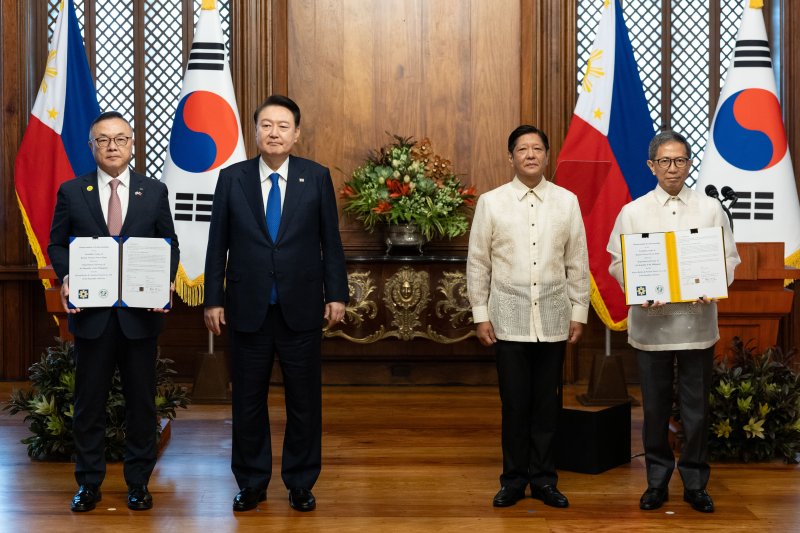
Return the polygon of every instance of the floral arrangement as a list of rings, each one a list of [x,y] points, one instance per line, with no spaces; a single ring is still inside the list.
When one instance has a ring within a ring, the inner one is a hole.
[[[715,366],[710,398],[710,419],[709,452],[712,460],[767,460],[781,456],[786,462],[797,463],[800,459],[800,377],[791,368],[792,353],[784,355],[779,349],[772,348],[759,355],[738,338],[734,338],[732,353]]]
[[[435,236],[452,238],[464,234],[468,228],[467,212],[475,203],[475,188],[464,186],[451,170],[451,162],[434,154],[428,137],[419,142],[393,134],[394,142],[372,152],[366,162],[355,170],[339,192],[345,202],[344,211],[364,223],[365,228],[371,231],[379,224],[416,224],[427,240]]]
[[[73,400],[75,381],[75,368],[73,356],[73,344],[57,339],[59,344],[48,348],[39,362],[33,364],[30,369],[30,379],[34,388],[27,390],[15,390],[4,410],[9,410],[12,415],[22,412],[26,413],[25,420],[29,425],[32,435],[22,440],[27,446],[28,456],[39,459],[70,460],[74,453],[72,418],[74,410]],[[118,370],[114,376],[106,407],[106,440],[105,445],[106,459],[117,462],[123,458],[125,447],[125,404]],[[186,408],[189,401],[185,388],[174,385],[171,375],[176,373],[169,366],[173,361],[158,357],[156,363],[156,376],[157,382],[156,407],[159,420],[163,418],[175,419],[177,407]],[[161,425],[154,421],[160,439]]]

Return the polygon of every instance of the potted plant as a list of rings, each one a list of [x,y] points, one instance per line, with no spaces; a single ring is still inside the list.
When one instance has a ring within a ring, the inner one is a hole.
[[[344,201],[344,212],[361,221],[367,230],[373,231],[376,226],[384,224],[389,227],[387,239],[388,252],[393,245],[411,245],[421,247],[423,243],[435,237],[452,238],[466,233],[468,226],[468,211],[475,203],[475,187],[466,187],[452,171],[451,162],[434,154],[428,137],[417,143],[411,137],[392,136],[395,141],[371,152],[366,162],[354,170],[350,179],[346,181],[340,191],[340,196]]]
[[[779,457],[790,463],[797,463],[800,458],[800,378],[792,368],[793,351],[786,354],[776,348],[770,348],[760,355],[736,336],[732,342],[731,353],[715,365],[710,397],[709,455],[712,460],[766,460]]]
[[[57,339],[57,344],[48,348],[39,361],[30,367],[30,379],[33,387],[28,390],[20,389],[13,392],[10,401],[5,407],[12,415],[23,412],[32,434],[21,441],[27,448],[28,456],[38,459],[71,460],[74,453],[72,423],[75,368],[72,343]],[[106,407],[106,441],[105,446],[106,458],[110,461],[120,461],[123,457],[125,446],[124,410],[125,406],[118,370],[113,378]],[[162,426],[159,421],[164,418],[175,419],[177,407],[186,408],[189,402],[186,389],[173,383],[171,376],[176,373],[169,366],[173,361],[158,357],[156,361],[156,376],[157,382],[156,407],[159,420],[154,420],[160,439]]]

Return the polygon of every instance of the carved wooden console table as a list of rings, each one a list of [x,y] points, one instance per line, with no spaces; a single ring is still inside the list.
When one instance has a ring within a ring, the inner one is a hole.
[[[466,257],[445,255],[412,256],[360,255],[347,258],[350,298],[343,323],[325,331],[323,346],[323,382],[328,383],[371,384],[496,384],[496,372],[492,349],[481,346],[474,334],[471,311],[466,292]]]
[[[350,301],[342,324],[324,333],[329,339],[338,337],[360,344],[368,344],[390,338],[406,341],[424,339],[444,344],[456,343],[474,336],[471,309],[467,298],[465,268],[466,258],[462,256],[394,256],[381,255],[351,257],[347,258]]]

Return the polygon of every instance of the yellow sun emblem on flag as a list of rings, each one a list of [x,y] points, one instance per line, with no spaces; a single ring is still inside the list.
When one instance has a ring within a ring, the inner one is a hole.
[[[591,92],[592,88],[592,78],[599,78],[605,75],[604,69],[601,67],[595,64],[602,59],[603,51],[601,50],[594,50],[591,54],[588,60],[582,84],[583,89],[587,92]]]
[[[54,78],[58,73],[56,68],[52,65],[55,61],[57,51],[58,50],[54,49],[49,52],[46,64],[45,74],[41,83],[41,91],[46,94],[48,86],[47,83],[47,78]]]

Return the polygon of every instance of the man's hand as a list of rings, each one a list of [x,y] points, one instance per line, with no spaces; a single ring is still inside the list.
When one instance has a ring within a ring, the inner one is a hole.
[[[576,344],[581,337],[583,329],[583,324],[579,322],[575,321],[570,321],[569,330],[569,334],[567,342],[571,344]]]
[[[476,335],[481,344],[485,346],[490,346],[496,343],[497,340],[495,334],[492,323],[489,321],[484,321],[486,322],[481,322],[476,325]]]
[[[219,336],[221,333],[221,325],[226,325],[224,310],[224,307],[220,306],[215,306],[213,307],[206,307],[204,310],[204,321],[207,329],[215,335]]]
[[[654,307],[655,308],[664,306],[666,303],[661,301],[655,300],[651,300],[646,302],[641,305],[644,308]]]
[[[148,310],[150,311],[159,313],[163,313],[165,314],[169,312],[172,307],[173,303],[173,296],[175,288],[174,281],[170,285],[169,308],[153,308]]]
[[[698,303],[707,305],[713,303],[714,301],[713,299],[706,297],[708,296],[703,295],[694,302],[692,302],[693,305]]]
[[[70,309],[68,305],[69,289],[68,276],[66,276],[63,281],[61,287],[60,294],[62,306],[66,313],[70,314],[74,314],[80,312],[80,308],[74,308]]]
[[[329,328],[340,322],[344,318],[345,312],[345,304],[342,302],[328,302],[325,307],[324,318],[327,322],[327,327]]]

